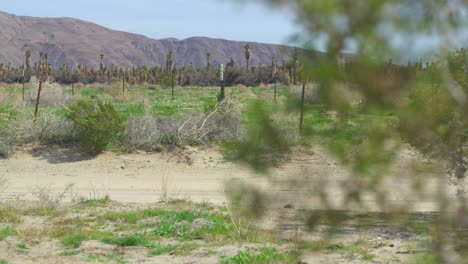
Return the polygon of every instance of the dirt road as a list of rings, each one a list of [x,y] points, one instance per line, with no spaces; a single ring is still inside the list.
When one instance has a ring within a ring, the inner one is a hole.
[[[330,199],[338,204],[346,198],[340,187],[348,183],[349,172],[322,150],[316,149],[294,155],[292,159],[278,168],[272,169],[271,174],[280,182],[274,185],[268,184],[267,177],[257,174],[245,167],[225,161],[217,149],[198,149],[190,148],[180,153],[162,154],[149,154],[145,153],[125,154],[105,153],[93,158],[83,155],[75,145],[67,148],[55,146],[26,146],[9,159],[0,160],[0,173],[7,181],[7,186],[0,195],[4,198],[19,196],[23,199],[34,199],[33,190],[38,187],[46,187],[57,193],[62,192],[67,185],[72,184],[74,193],[93,198],[109,195],[112,200],[123,202],[150,203],[159,201],[164,188],[169,198],[188,199],[199,202],[203,201],[219,204],[225,203],[224,186],[229,179],[241,179],[260,186],[270,194],[272,201],[276,201],[280,206],[291,203],[300,206],[306,204],[313,207],[321,206],[316,198],[318,182],[321,182],[320,189],[327,188]],[[384,191],[388,192],[388,198],[398,204],[405,204],[415,202],[414,211],[429,211],[437,209],[430,200],[421,200],[412,196],[411,187],[414,181],[409,175],[413,161],[420,160],[421,156],[409,149],[403,149],[398,157],[398,162],[392,172],[395,176],[386,183]],[[439,185],[435,178],[427,181],[427,192],[435,191]],[[370,194],[363,197],[372,209],[372,202],[378,198]],[[71,194],[66,199],[72,199]]]

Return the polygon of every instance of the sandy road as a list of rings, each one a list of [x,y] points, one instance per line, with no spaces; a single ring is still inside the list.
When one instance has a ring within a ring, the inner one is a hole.
[[[139,153],[118,155],[113,153],[105,153],[91,159],[79,153],[79,149],[75,147],[64,148],[55,146],[26,146],[9,159],[0,160],[0,173],[7,181],[7,187],[0,193],[1,198],[19,197],[25,199],[34,199],[33,190],[39,186],[49,188],[55,193],[60,193],[68,184],[73,184],[73,192],[65,199],[70,199],[79,195],[91,198],[102,197],[107,194],[114,200],[122,202],[139,203],[150,203],[160,201],[162,186],[166,187],[169,198],[189,199],[197,202],[204,201],[219,204],[225,203],[224,186],[229,179],[241,179],[264,188],[270,195],[271,199],[281,205],[291,203],[301,206],[305,204],[320,208],[320,203],[313,194],[317,191],[317,182],[327,182],[319,188],[327,188],[331,200],[339,202],[345,199],[340,186],[347,183],[348,172],[322,150],[314,150],[306,154],[295,155],[291,160],[279,168],[273,169],[272,174],[279,179],[293,181],[298,180],[296,184],[283,183],[274,185],[267,184],[266,177],[257,174],[241,165],[225,162],[220,152],[214,149],[188,149],[180,155]],[[422,201],[412,197],[410,187],[413,182],[408,174],[412,161],[419,159],[419,155],[409,150],[403,150],[393,171],[397,178],[391,179],[385,187],[390,199],[398,204],[415,203],[413,210],[422,211],[436,210],[435,205],[429,200]],[[434,179],[427,182],[428,189],[434,189],[438,186]],[[377,198],[372,195],[364,196],[364,200],[371,204]]]

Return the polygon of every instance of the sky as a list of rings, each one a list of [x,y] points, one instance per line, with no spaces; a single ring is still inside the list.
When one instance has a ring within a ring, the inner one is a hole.
[[[92,22],[113,29],[140,34],[156,39],[173,37],[179,39],[183,39],[195,36],[202,36],[214,38],[220,38],[232,40],[278,44],[288,44],[289,37],[297,32],[297,26],[294,21],[293,15],[287,10],[272,9],[257,3],[250,3],[240,4],[232,0],[79,0],[75,1],[57,0],[40,1],[36,0],[0,0],[0,10],[15,15],[41,17],[72,17]]]
[[[295,22],[293,12],[287,9],[274,9],[258,3],[261,1],[221,0],[78,0],[74,1],[66,0],[48,0],[44,1],[32,0],[0,0],[0,10],[15,15],[42,17],[71,17],[86,20],[113,29],[132,33],[141,34],[154,39],[169,38],[183,39],[196,36],[200,36],[241,41],[294,45],[299,43],[289,40],[293,35],[301,32],[301,27]],[[426,51],[430,53],[437,48],[437,40],[429,36],[418,39],[412,43],[406,42],[396,36],[392,41],[398,48],[401,58],[407,59],[411,57],[416,59],[425,56]],[[465,46],[468,40],[468,33],[465,29],[453,35],[454,46]],[[315,50],[325,51],[325,41],[316,37],[314,45]],[[344,51],[349,52],[355,52],[352,48]]]

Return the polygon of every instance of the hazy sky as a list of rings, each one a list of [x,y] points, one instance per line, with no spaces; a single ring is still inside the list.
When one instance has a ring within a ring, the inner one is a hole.
[[[234,1],[226,0],[78,0],[74,1],[58,0],[48,0],[44,1],[32,0],[0,0],[0,10],[11,14],[27,16],[48,17],[72,17],[90,21],[109,28],[145,35],[152,38],[161,38],[174,37],[180,39],[196,36],[202,36],[235,40],[261,42],[281,44],[286,44],[289,36],[297,32],[293,17],[288,11],[273,9],[257,4],[238,4]]]

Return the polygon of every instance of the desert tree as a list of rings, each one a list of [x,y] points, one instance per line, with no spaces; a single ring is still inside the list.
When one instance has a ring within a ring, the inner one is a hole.
[[[169,52],[166,56],[166,73],[169,74],[171,73],[173,67],[173,63],[174,55],[173,51],[169,51]]]
[[[211,53],[209,52],[207,53],[206,54],[207,64],[206,68],[209,69],[211,68]]]
[[[103,62],[104,56],[104,54],[100,54],[100,68],[101,74],[103,72],[104,68]]]
[[[235,64],[233,57],[231,57],[229,61],[226,65],[226,68],[234,68]]]
[[[29,71],[31,68],[31,51],[29,50],[28,49],[25,53],[25,61],[26,69]]]
[[[251,46],[248,44],[244,46],[245,51],[245,55],[246,63],[247,70],[249,70],[249,63],[251,55]]]

